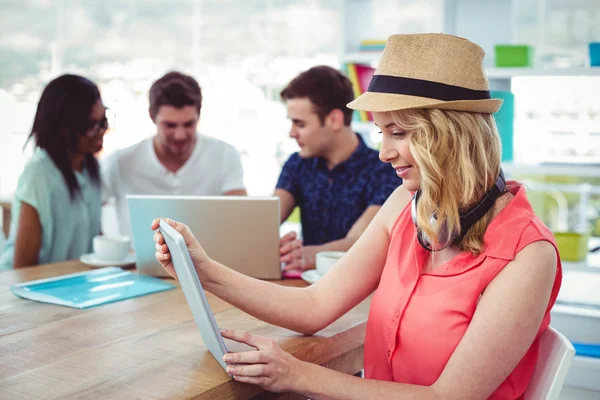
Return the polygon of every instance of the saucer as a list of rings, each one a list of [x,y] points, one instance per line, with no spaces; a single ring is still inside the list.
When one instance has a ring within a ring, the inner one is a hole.
[[[318,274],[316,270],[314,269],[310,269],[312,270],[307,270],[303,272],[302,271],[301,277],[303,280],[310,284],[312,284],[318,281],[322,276],[323,275]]]
[[[111,261],[99,260],[93,253],[89,253],[81,256],[79,260],[85,264],[95,267],[119,266],[123,266],[135,263],[135,254],[129,254],[125,259],[118,261]]]

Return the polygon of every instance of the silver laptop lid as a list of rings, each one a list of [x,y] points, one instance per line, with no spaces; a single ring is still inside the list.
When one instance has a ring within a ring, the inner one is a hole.
[[[185,223],[191,230],[211,258],[230,268],[247,275],[262,279],[281,279],[281,268],[279,258],[279,197],[211,196],[177,196],[127,195],[127,199],[132,230],[132,237],[138,271],[143,273],[160,276],[168,276],[155,259],[155,245],[150,227],[152,220],[158,217],[170,218]]]

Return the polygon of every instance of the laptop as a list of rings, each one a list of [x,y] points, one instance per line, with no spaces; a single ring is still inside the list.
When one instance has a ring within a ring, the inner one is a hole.
[[[211,258],[228,267],[246,275],[261,279],[281,279],[281,268],[279,250],[279,197],[213,196],[169,196],[147,195],[126,195],[132,229],[132,240],[137,268],[141,273],[158,276],[169,276],[155,258],[156,247],[152,237],[154,233],[150,228],[151,222],[158,217],[169,218],[186,224]]]

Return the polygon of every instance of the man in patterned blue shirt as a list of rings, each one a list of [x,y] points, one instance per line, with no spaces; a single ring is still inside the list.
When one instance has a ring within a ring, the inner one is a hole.
[[[402,182],[393,169],[379,160],[378,152],[367,147],[361,137],[351,130],[352,111],[345,105],[354,99],[352,85],[348,78],[335,69],[325,66],[316,66],[302,73],[290,82],[281,93],[281,98],[286,102],[288,114],[292,124],[289,136],[297,141],[300,151],[291,155],[284,165],[274,194],[280,198],[281,221],[285,221],[296,206],[300,206],[303,241],[297,238],[294,232],[287,234],[281,239],[280,248],[281,260],[285,265],[285,270],[303,270],[315,268],[315,254],[321,251],[347,251],[364,231],[386,199]]]

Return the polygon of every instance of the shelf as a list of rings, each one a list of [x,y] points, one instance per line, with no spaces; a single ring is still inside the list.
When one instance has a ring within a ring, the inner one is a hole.
[[[361,133],[369,133],[377,128],[374,123],[373,121],[360,122],[358,121],[352,121],[351,125],[352,129],[353,129]]]
[[[531,77],[558,76],[600,76],[600,67],[585,67],[563,68],[544,68],[524,67],[514,68],[508,67],[504,68],[492,67],[486,67],[486,74],[489,79],[509,79],[515,77],[523,77],[527,76]],[[349,63],[349,62],[369,64],[375,67],[383,52],[377,51],[363,51],[363,52],[344,53],[342,57],[342,62]]]
[[[557,176],[574,176],[588,178],[600,178],[600,164],[584,164],[564,163],[542,164],[519,164],[502,162],[502,167],[505,173],[509,175],[517,174],[522,175]],[[362,134],[369,134],[378,130],[373,121],[360,122],[358,121],[352,121],[351,125],[352,129]],[[580,185],[570,185],[574,187],[563,187],[566,191],[573,190],[580,193],[581,189]],[[598,194],[600,189],[594,187],[590,190],[594,194]],[[371,140],[378,143],[377,135]]]
[[[362,52],[346,53],[342,55],[342,62],[349,63],[360,63],[369,64],[375,67],[381,56],[383,52],[379,51],[364,51]]]
[[[577,355],[576,354],[572,361],[568,372],[564,382],[564,387],[582,389],[590,393],[590,397],[586,396],[585,398],[592,399],[592,398],[596,399],[597,393],[600,389],[600,382],[598,378],[600,371],[600,358],[585,357]],[[580,399],[579,394],[576,398]],[[582,400],[585,397],[581,396]]]
[[[594,165],[584,164],[580,165],[576,164],[525,164],[503,163],[502,167],[505,173],[510,174],[539,175],[564,176],[595,177],[600,177],[600,165]]]
[[[527,76],[532,77],[537,77],[562,76],[566,77],[571,76],[600,76],[600,67],[589,67],[567,68],[525,68],[527,67],[519,68],[497,68],[486,68],[486,74],[489,79],[509,79],[515,77]]]
[[[571,163],[557,164],[519,164],[502,162],[502,168],[506,174],[532,175],[547,176],[574,176],[588,178],[600,178],[600,164],[575,164]],[[364,122],[352,121],[351,126],[353,130],[363,134],[370,134],[378,129],[372,121]],[[566,185],[563,190],[579,192],[582,191],[580,185]],[[594,194],[598,194],[600,189],[593,187],[590,191]],[[377,143],[379,140],[372,139]]]
[[[522,183],[530,190],[546,192],[551,191],[559,191],[563,193],[576,193],[582,195],[586,194],[589,195],[600,195],[600,186],[595,185],[591,185],[587,183],[573,184],[543,183],[529,180],[524,180],[520,179],[519,181]],[[600,268],[597,270],[600,271]]]

